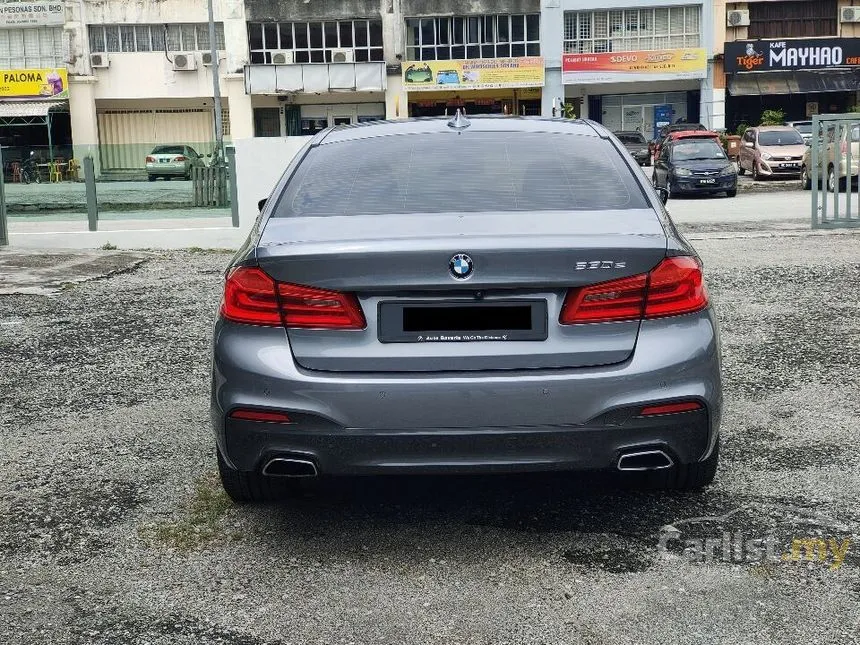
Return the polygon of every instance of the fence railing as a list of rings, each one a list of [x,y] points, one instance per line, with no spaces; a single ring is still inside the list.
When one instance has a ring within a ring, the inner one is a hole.
[[[812,137],[809,150],[804,158],[802,182],[804,188],[811,189],[811,216],[812,228],[860,227],[860,195],[858,191],[858,170],[860,166],[860,113],[818,115],[813,117]]]
[[[229,203],[228,192],[228,169],[223,163],[215,166],[197,167],[192,167],[193,206],[198,207],[224,207]]]

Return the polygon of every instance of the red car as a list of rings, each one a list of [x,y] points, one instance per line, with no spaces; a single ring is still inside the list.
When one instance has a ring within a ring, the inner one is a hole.
[[[655,159],[659,156],[661,148],[665,143],[679,139],[698,138],[712,139],[722,146],[720,135],[716,132],[705,130],[682,130],[668,133],[666,137],[662,141],[655,144],[653,152],[653,158]]]

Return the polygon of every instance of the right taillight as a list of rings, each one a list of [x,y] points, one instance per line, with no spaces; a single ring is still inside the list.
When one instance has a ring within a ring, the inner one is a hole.
[[[258,267],[237,267],[227,275],[220,315],[233,322],[266,326],[284,326],[292,328],[335,329],[362,329],[367,325],[363,313],[356,297],[352,294],[287,283],[279,283]]]
[[[145,163],[153,163],[157,160],[152,156],[147,156],[145,161],[147,162]]]
[[[702,277],[701,265],[695,258],[685,256],[664,259],[660,264],[648,273],[571,290],[567,293],[558,322],[567,325],[580,323],[621,321],[672,316],[695,312],[704,309],[709,301]]]

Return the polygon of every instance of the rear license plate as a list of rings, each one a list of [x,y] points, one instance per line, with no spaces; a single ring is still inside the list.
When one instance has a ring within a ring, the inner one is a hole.
[[[714,184],[716,183],[716,179],[711,178],[709,179],[700,179],[699,182],[701,184]]]
[[[548,335],[547,304],[545,300],[510,300],[503,301],[403,302],[384,302],[379,304],[378,340],[384,343],[435,342],[527,341],[545,341]]]
[[[167,159],[159,159],[159,163],[167,163],[171,160]]]

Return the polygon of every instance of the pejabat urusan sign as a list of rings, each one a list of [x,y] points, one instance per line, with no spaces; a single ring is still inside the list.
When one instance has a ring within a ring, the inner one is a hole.
[[[0,0],[0,28],[62,25],[65,21],[65,10],[62,0]]]

